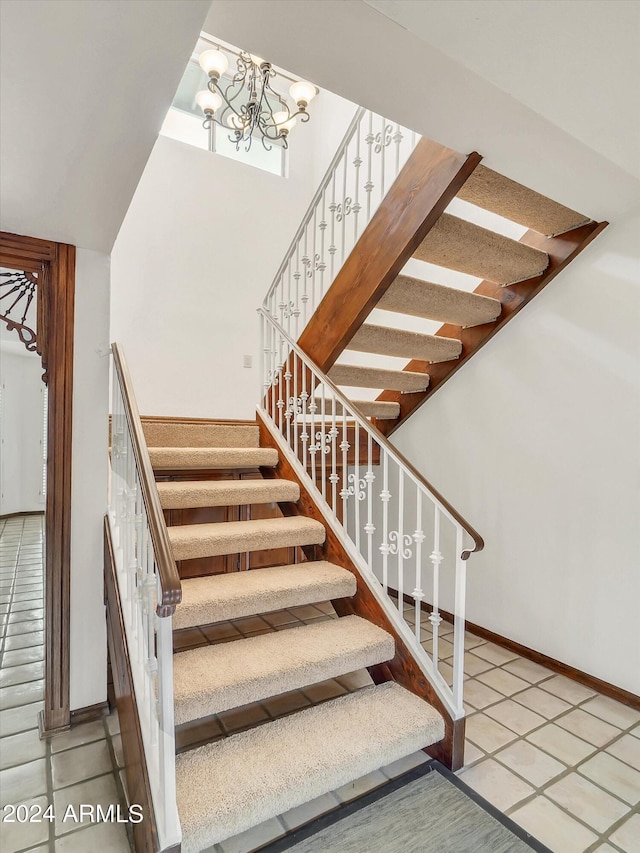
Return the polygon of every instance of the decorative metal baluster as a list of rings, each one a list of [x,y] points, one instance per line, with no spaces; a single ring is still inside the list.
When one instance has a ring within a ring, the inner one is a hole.
[[[342,522],[345,533],[347,535],[348,525],[348,507],[347,502],[349,494],[348,485],[348,453],[350,446],[348,439],[347,418],[347,411],[345,406],[342,406],[342,440],[340,447],[342,454],[342,488],[339,495],[342,499],[342,511],[343,515]]]
[[[439,509],[436,505],[434,512],[434,543],[433,550],[430,557],[433,567],[433,590],[432,611],[429,617],[432,628],[433,641],[432,642],[432,656],[435,670],[438,670],[439,652],[439,626],[442,620],[439,611],[439,580],[440,566],[443,560],[443,556],[440,550],[440,532],[441,514]]]
[[[382,116],[381,123],[382,121],[380,136],[381,171],[381,181],[380,196],[381,200],[384,199],[385,193],[385,164],[386,148],[385,141],[386,119]]]
[[[393,136],[393,140],[396,146],[395,151],[395,177],[397,177],[399,173],[400,169],[400,149],[401,143],[403,139],[403,135],[400,128],[401,127],[398,123],[396,126],[396,130]]]
[[[284,312],[284,317],[287,322],[286,329],[288,334],[291,335],[292,304],[293,306],[292,297],[292,288],[291,277],[290,274],[287,278],[287,287],[286,306]],[[298,286],[298,280],[295,283],[296,290]],[[283,273],[283,288],[284,286],[284,271]]]
[[[298,366],[299,358],[297,354],[292,351],[291,356],[293,359],[293,398],[290,402],[292,409],[293,433],[294,440],[293,445],[294,453],[297,460],[298,458],[298,420],[301,412],[300,403],[298,392]],[[302,368],[304,371],[304,364]]]
[[[275,377],[277,388],[277,400],[279,431],[284,435],[283,423],[284,417],[284,401],[282,396],[283,392],[283,368],[284,362],[283,351],[285,343],[284,337],[280,333],[279,338],[279,351]]]
[[[367,194],[367,211],[366,222],[368,223],[371,218],[371,193],[374,185],[372,181],[372,147],[375,138],[373,132],[373,114],[369,111],[369,126],[368,133],[365,139],[368,148],[367,157],[367,180],[364,187],[365,191]]]
[[[271,369],[270,374],[271,396],[271,417],[274,425],[277,425],[276,389],[276,359],[277,355],[276,344],[276,332],[273,328],[271,338]]]
[[[416,529],[413,535],[414,542],[416,543],[415,564],[415,586],[412,595],[415,602],[415,636],[420,643],[421,637],[421,602],[424,597],[424,592],[422,588],[422,544],[425,539],[425,535],[422,528],[422,492],[419,486],[416,485]]]
[[[323,499],[326,499],[326,450],[328,450],[326,427],[326,411],[325,413],[326,400],[325,396],[326,386],[322,382],[321,415],[321,431],[320,438],[321,462],[321,492]]]
[[[346,220],[350,207],[350,199],[347,198],[347,175],[348,153],[348,144],[343,158],[342,202],[341,200],[342,211],[341,216],[342,220],[341,247],[341,264],[343,265],[345,260],[346,244]]]
[[[327,227],[326,214],[326,188],[322,193],[322,208],[321,219],[319,227],[321,232],[320,237],[320,256],[318,260],[318,269],[320,273],[320,293],[318,302],[322,301],[324,294],[324,272],[326,268],[325,255],[325,232]]]
[[[362,161],[360,154],[361,142],[361,123],[358,122],[356,133],[356,155],[353,161],[355,171],[355,178],[354,201],[352,209],[354,215],[353,246],[357,243],[359,235],[358,230],[358,217],[361,207],[359,201],[360,168]]]
[[[289,360],[291,356],[289,355],[287,359],[287,363],[284,376],[286,392],[286,407],[285,411],[286,427],[286,440],[289,447],[291,446],[291,421],[292,417],[291,404],[292,397],[291,392],[291,384],[292,374],[289,368]]]
[[[354,448],[355,452],[354,473],[354,511],[355,541],[356,549],[360,554],[360,496],[365,494],[360,490],[360,477],[359,460],[360,452],[359,429],[360,429],[358,421],[354,421]]]
[[[460,712],[464,711],[463,700],[464,656],[465,612],[466,580],[466,561],[462,558],[463,540],[463,530],[458,526],[456,534],[456,561],[454,607],[454,635],[453,692],[456,709]]]
[[[388,556],[389,552],[388,535],[388,503],[391,496],[388,487],[388,458],[386,450],[382,450],[383,482],[383,488],[380,494],[380,498],[383,504],[382,510],[383,514],[382,525],[382,543],[379,547],[383,557],[383,565],[382,569],[383,577],[382,583],[385,593],[387,593],[388,587]]]
[[[337,442],[338,430],[336,424],[337,408],[338,402],[332,390],[331,395],[331,400],[332,410],[331,415],[332,419],[331,434],[332,438],[331,443],[331,473],[329,478],[331,485],[331,507],[334,513],[337,513],[337,484],[339,480],[339,476],[337,472],[337,451],[336,446]]]
[[[316,394],[317,383],[316,376],[311,377],[312,387],[312,391],[310,398],[309,412],[311,417],[310,420],[310,440],[309,449],[311,465],[311,476],[314,486],[317,486],[316,471],[316,456],[319,446],[317,441],[316,432],[315,412],[317,411]]]
[[[404,524],[404,472],[398,468],[398,545],[397,562],[398,576],[397,580],[398,586],[398,597],[397,604],[400,614],[404,614],[404,561],[406,552],[405,547]],[[410,556],[410,551],[407,555]]]
[[[307,401],[308,397],[307,386],[307,376],[309,372],[305,364],[301,363],[302,377],[302,392],[300,396],[302,413],[302,431],[300,435],[300,439],[302,446],[302,463],[306,473],[308,470],[308,450],[309,436],[307,428]],[[313,386],[313,380],[311,379],[312,388]]]
[[[370,572],[373,570],[373,535],[375,531],[375,527],[373,523],[373,484],[375,477],[372,468],[373,443],[371,434],[368,434],[367,449],[367,472],[364,479],[367,485],[367,521],[364,528],[367,535],[368,544],[367,547],[367,561]]]
[[[303,307],[302,309],[303,317],[303,328],[306,327],[308,319],[307,312],[307,304],[309,300],[307,289],[308,284],[306,275],[303,278],[303,291],[301,299]],[[297,285],[301,277],[300,268],[300,246],[298,242],[296,245],[296,268],[293,276]]]
[[[311,276],[312,300],[312,314],[313,314],[322,297],[316,300],[316,275],[318,258],[316,250],[317,238],[317,208],[315,208],[313,215],[313,230],[312,249],[311,264],[309,274]]]
[[[295,301],[293,310],[293,314],[295,323],[295,339],[297,340],[299,334],[299,319],[300,313],[299,280],[295,280]],[[289,288],[291,291],[291,283],[292,275],[291,264],[290,261],[287,265],[287,271],[289,284]]]
[[[333,283],[335,274],[334,267],[336,249],[335,240],[335,228],[337,204],[336,203],[336,172],[334,171],[332,178],[332,200],[329,206],[329,208],[331,215],[331,230],[329,251],[330,257],[330,284]]]

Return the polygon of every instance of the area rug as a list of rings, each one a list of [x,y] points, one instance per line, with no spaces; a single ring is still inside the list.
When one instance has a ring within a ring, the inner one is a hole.
[[[507,853],[551,853],[548,849],[503,815],[437,762],[432,761],[372,792],[366,796],[329,813],[265,848],[263,853],[378,853]]]

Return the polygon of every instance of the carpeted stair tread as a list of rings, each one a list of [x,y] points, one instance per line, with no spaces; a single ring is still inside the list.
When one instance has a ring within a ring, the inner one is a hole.
[[[371,324],[364,324],[356,333],[348,345],[346,349],[426,361],[432,363],[450,360],[458,358],[463,347],[459,340]]]
[[[328,373],[329,378],[337,385],[356,387],[377,388],[387,390],[396,390],[402,392],[415,392],[427,390],[429,383],[429,375],[424,373],[383,369],[345,364],[335,364]]]
[[[495,299],[399,274],[375,307],[390,311],[466,327],[475,326],[494,321],[501,314],[501,303]]]
[[[253,520],[182,525],[168,527],[168,533],[175,561],[286,547],[320,544],[324,543],[326,532],[324,526],[320,522],[301,516],[292,516]]]
[[[373,400],[364,401],[362,400],[350,400],[351,405],[359,410],[360,414],[366,418],[387,419],[394,419],[399,417],[400,413],[400,407],[398,403]],[[337,402],[334,407],[334,400],[325,399],[325,415],[331,415],[335,412],[336,416],[342,416],[343,412],[343,406]],[[319,413],[321,410],[321,399],[317,397],[316,401]]]
[[[143,431],[148,447],[252,447],[257,448],[259,444],[259,429],[257,425],[249,424],[171,421],[155,420],[157,421],[143,421]]]
[[[159,482],[157,486],[163,508],[168,509],[223,506],[239,506],[279,502],[295,502],[299,500],[300,492],[299,486],[296,482],[280,479],[256,479],[252,480],[189,481]]]
[[[388,682],[366,688],[179,755],[176,759],[177,802],[183,834],[182,853],[196,853],[290,809],[300,805],[442,739],[444,735],[444,724],[438,712],[420,698],[394,683]]]
[[[457,217],[444,213],[413,254],[417,259],[486,279],[501,285],[508,285],[540,275],[546,270],[549,262],[548,254]]]
[[[236,468],[275,467],[278,462],[278,451],[272,448],[250,447],[150,447],[149,451],[152,467],[157,470],[166,469],[217,468],[225,469]]]
[[[557,235],[590,222],[589,218],[480,164],[472,173],[458,193],[458,197],[477,206],[502,216],[547,236]]]
[[[292,607],[322,602],[356,595],[356,578],[352,572],[325,561],[311,561],[303,563],[187,579],[182,581],[182,599],[173,616],[173,628],[177,629],[240,618]]]
[[[390,660],[396,654],[393,636],[361,617],[352,615],[233,641],[184,651],[174,656],[174,685],[175,725],[181,724],[246,705]]]

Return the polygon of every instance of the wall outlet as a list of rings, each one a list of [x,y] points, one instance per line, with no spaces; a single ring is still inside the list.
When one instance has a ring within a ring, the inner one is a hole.
[[[243,367],[246,368],[252,368],[252,355],[244,355],[243,358]]]

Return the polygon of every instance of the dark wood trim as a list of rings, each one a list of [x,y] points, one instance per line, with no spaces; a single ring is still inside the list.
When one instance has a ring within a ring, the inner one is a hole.
[[[136,853],[155,853],[159,848],[156,822],[146,761],[136,698],[133,683],[127,642],[122,613],[109,521],[105,515],[104,522],[104,588],[107,622],[107,638],[116,702],[119,718],[129,802],[142,806],[143,821],[132,825]]]
[[[123,352],[117,344],[112,343],[112,351],[115,371],[119,382],[135,459],[135,463],[140,483],[162,594],[161,600],[157,602],[156,611],[161,618],[174,614],[176,605],[181,601],[182,593],[180,577],[172,551],[146,442],[130,375]]]
[[[503,647],[556,673],[567,677],[621,703],[640,711],[640,696],[569,665],[547,655],[494,632],[475,623],[466,621],[465,629],[473,634]],[[444,610],[439,610],[440,614],[445,621],[453,624],[453,614]],[[420,606],[427,613],[431,613],[432,608],[428,603],[423,601]],[[415,604],[415,600],[409,595],[405,593],[402,597],[406,603]]]
[[[519,242],[548,253],[550,261],[547,270],[540,276],[505,287],[486,280],[479,284],[474,292],[501,301],[502,313],[494,322],[468,328],[445,324],[436,331],[436,336],[459,339],[462,343],[462,352],[459,359],[433,364],[414,359],[406,365],[405,370],[427,372],[430,377],[429,388],[423,392],[401,394],[395,391],[384,391],[378,396],[377,400],[395,402],[400,404],[400,417],[396,420],[376,421],[376,426],[386,435],[390,435],[418,408],[428,399],[510,320],[571,262],[607,226],[607,222],[592,222],[556,237],[545,237],[530,229]]]
[[[36,510],[34,511],[23,511],[4,514],[0,516],[0,520],[18,517],[40,515],[45,515],[45,510]]]
[[[640,696],[587,673],[574,667],[480,626],[471,622],[466,622],[466,629],[476,635],[505,648],[523,657],[539,664],[557,673],[565,676],[606,696],[640,711]]]
[[[71,718],[71,727],[77,725],[102,719],[109,715],[109,705],[108,700],[92,705],[72,710],[70,714]]]
[[[331,602],[340,616],[355,614],[367,619],[392,634],[395,640],[396,652],[394,659],[381,666],[371,668],[373,678],[378,681],[393,680],[433,705],[443,716],[445,723],[445,737],[443,741],[428,748],[427,752],[451,769],[458,770],[463,764],[463,752],[465,719],[454,721],[432,686],[427,680],[402,637],[398,634],[385,612],[365,582],[340,541],[327,524],[323,515],[295,470],[281,452],[277,468],[262,468],[261,472],[265,478],[282,478],[297,481],[300,486],[300,498],[297,504],[279,504],[284,515],[303,515],[325,524],[326,538],[324,545],[305,550],[307,558],[324,559],[350,570],[357,578],[357,592],[353,598],[336,600]],[[276,440],[258,413],[260,432],[260,446],[280,449]]]
[[[38,323],[39,332],[46,328],[46,350],[43,359],[49,390],[47,484],[47,495],[45,515],[45,684],[44,710],[41,727],[44,734],[65,730],[70,724],[69,684],[70,539],[72,440],[73,361],[76,247],[47,240],[1,232],[0,237],[0,266],[42,273],[39,285],[43,288],[38,300],[38,309],[46,315]]]
[[[481,160],[480,155],[474,152],[467,157],[422,137],[333,282],[299,339],[299,346],[324,373],[328,371],[443,212]]]

